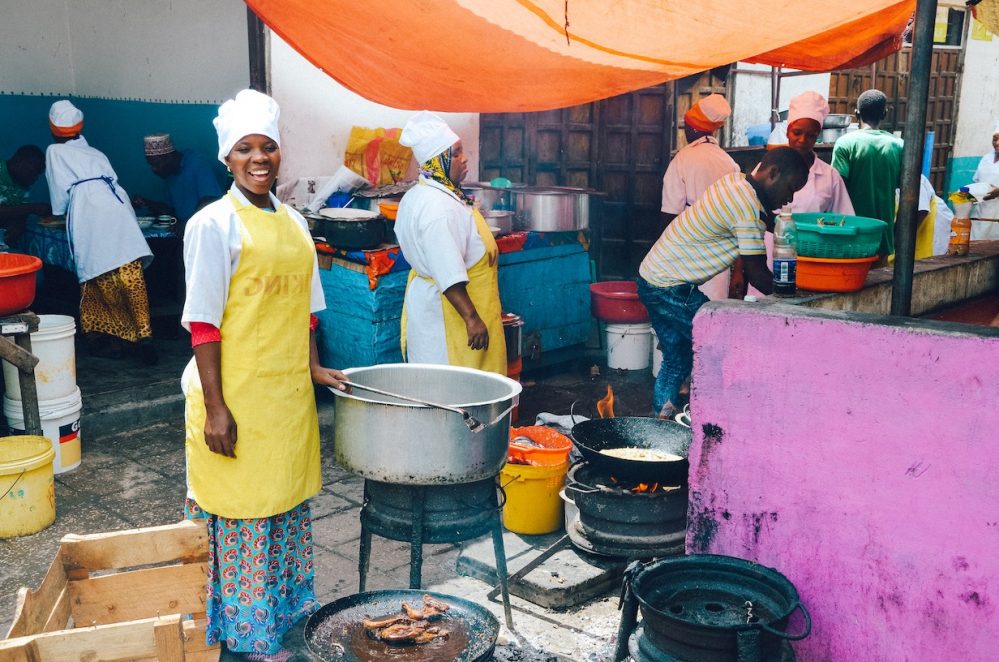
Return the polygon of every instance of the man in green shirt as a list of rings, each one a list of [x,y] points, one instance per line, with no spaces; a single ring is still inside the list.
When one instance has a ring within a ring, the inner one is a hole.
[[[51,211],[49,204],[32,204],[26,202],[27,192],[45,170],[45,156],[40,148],[34,145],[23,145],[7,161],[0,161],[0,246],[5,243],[2,230],[6,230],[7,240],[13,242],[22,231],[25,219],[29,214],[46,215]]]
[[[886,115],[887,98],[880,90],[872,89],[862,93],[858,99],[856,112],[860,121],[860,130],[849,133],[839,138],[833,148],[832,166],[840,173],[844,180],[857,215],[882,220],[889,225],[878,252],[882,260],[894,254],[895,191],[899,186],[903,146],[903,141],[889,133],[878,128]]]

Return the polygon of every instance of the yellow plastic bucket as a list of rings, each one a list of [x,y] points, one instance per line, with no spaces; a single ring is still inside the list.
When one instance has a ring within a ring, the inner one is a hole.
[[[516,533],[529,534],[544,534],[558,530],[563,522],[563,503],[559,494],[563,486],[569,465],[568,461],[557,465],[541,466],[518,464],[506,464],[501,471],[501,485],[505,488],[506,500],[503,510],[503,523],[507,529]]]
[[[0,539],[21,536],[37,532],[52,524],[55,518],[55,495],[53,465],[55,454],[51,441],[43,436],[20,436],[0,437]]]

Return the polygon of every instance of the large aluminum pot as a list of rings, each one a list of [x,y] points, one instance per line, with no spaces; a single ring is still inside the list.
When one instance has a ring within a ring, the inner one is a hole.
[[[523,230],[553,232],[582,230],[589,227],[590,208],[594,192],[586,189],[565,187],[528,187],[523,189],[514,189],[512,193],[514,207],[516,211],[515,222],[516,229]]]
[[[488,427],[477,433],[468,429],[459,413],[412,404],[356,389],[351,394],[335,391],[334,441],[336,461],[350,472],[381,482],[417,485],[461,484],[497,476],[507,459],[511,410],[518,401],[521,385],[505,376],[462,367],[420,364],[384,364],[345,370],[351,381],[406,396],[463,408]]]
[[[483,212],[494,210],[513,210],[511,192],[514,189],[494,187],[485,182],[471,182],[473,183],[462,184],[461,188],[465,194],[473,199],[477,207]]]

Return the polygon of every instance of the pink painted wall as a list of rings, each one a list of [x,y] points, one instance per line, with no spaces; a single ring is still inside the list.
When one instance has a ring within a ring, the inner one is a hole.
[[[691,462],[687,551],[725,554],[753,560],[778,569],[795,584],[814,620],[812,637],[795,645],[799,661],[885,660],[967,661],[999,658],[999,331],[915,320],[889,326],[889,318],[802,309],[781,304],[709,303],[695,319],[692,409],[695,423]]]

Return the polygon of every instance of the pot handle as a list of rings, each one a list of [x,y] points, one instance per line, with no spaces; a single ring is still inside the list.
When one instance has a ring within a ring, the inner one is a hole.
[[[492,420],[484,424],[483,429],[490,427],[496,424],[502,420],[506,416],[511,413],[516,406],[516,401],[509,407]]]
[[[759,627],[763,630],[777,637],[791,641],[799,641],[809,636],[812,626],[810,614],[799,600],[788,615],[788,619],[797,610],[801,610],[805,623],[804,631],[800,634],[792,635],[784,631],[780,631],[773,628],[764,623],[760,623]]]
[[[597,488],[586,486],[573,480],[568,480],[563,489],[567,491],[569,490],[573,490],[581,494],[591,494],[601,492]],[[574,499],[571,500],[575,503]]]

